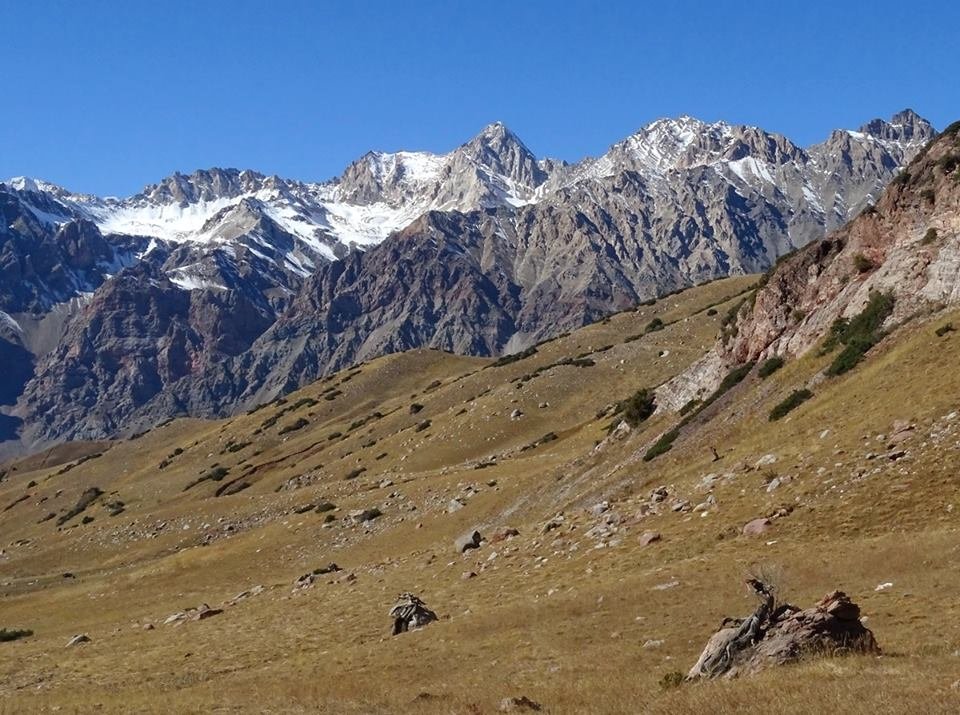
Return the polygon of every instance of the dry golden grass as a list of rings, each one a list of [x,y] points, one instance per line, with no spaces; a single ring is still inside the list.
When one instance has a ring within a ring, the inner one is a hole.
[[[830,358],[796,360],[763,382],[751,378],[721,400],[712,418],[685,431],[672,451],[647,464],[636,456],[676,418],[659,416],[627,439],[593,450],[610,420],[595,413],[640,387],[657,385],[694,360],[711,341],[721,316],[706,316],[705,306],[743,291],[750,279],[713,283],[544,344],[534,356],[501,368],[481,369],[491,362],[424,351],[379,359],[234,421],[177,421],[57,476],[63,465],[22,464],[0,487],[0,508],[29,492],[32,497],[0,515],[0,627],[32,627],[35,637],[0,645],[0,709],[12,712],[172,712],[487,713],[504,697],[525,694],[555,713],[808,712],[956,712],[960,707],[960,636],[957,445],[945,416],[957,407],[960,340],[933,337],[934,322],[910,324],[882,345],[848,376],[812,386],[816,396],[776,424],[766,420],[771,407],[814,375]],[[658,683],[666,673],[687,670],[723,616],[748,613],[754,605],[740,584],[748,568],[757,563],[782,567],[787,599],[805,607],[833,588],[843,588],[861,605],[884,650],[883,657],[813,660],[753,677],[663,690]],[[632,519],[652,487],[662,484],[695,503],[706,494],[696,486],[707,473],[730,474],[713,488],[719,505],[708,514],[672,512]],[[443,619],[421,631],[390,639],[386,611],[404,589],[419,592]],[[94,522],[59,531],[41,516],[67,508],[91,485],[125,501],[126,512],[110,518],[98,503],[89,510]],[[162,626],[167,614],[205,602],[217,605],[258,583],[267,590],[201,622]],[[896,418],[917,424],[903,461],[866,460]],[[502,523],[517,527],[522,536],[457,556],[451,540],[473,526],[488,534]],[[598,520],[583,507],[607,497],[626,524],[603,548],[585,534]],[[331,560],[355,576],[292,593],[293,578]],[[743,523],[788,503],[796,508],[760,540],[736,536]],[[516,388],[515,378],[588,351],[596,366],[556,366]],[[344,525],[349,510],[381,505],[385,515],[366,527]],[[339,507],[334,525],[294,508],[326,499]],[[218,463],[231,469],[224,481],[182,488]],[[232,496],[213,497],[214,490],[245,471],[250,487]],[[469,483],[480,489],[459,512],[447,513],[446,503]],[[639,340],[623,343],[656,316],[676,323]],[[219,518],[242,527],[202,547],[203,536],[217,532]],[[275,492],[288,479],[315,474],[317,480],[298,490]],[[635,538],[646,529],[662,532],[664,541],[642,549]],[[284,414],[269,428],[262,423],[305,396],[318,400]],[[542,524],[562,509],[562,528],[542,535]],[[67,638],[85,631],[94,641],[66,650]],[[128,539],[159,522],[168,523],[154,538]],[[526,452],[520,449],[552,431],[559,439]],[[793,480],[769,494],[763,485],[775,475]],[[302,416],[310,425],[282,436],[278,431]],[[158,464],[178,446],[185,450],[160,471]],[[752,465],[767,452],[778,461],[758,469]],[[320,393],[333,385],[343,393],[329,402]],[[383,415],[351,430],[351,424],[376,412]],[[359,466],[367,470],[351,481],[342,478]],[[709,446],[721,449],[722,462],[713,463]],[[231,442],[252,444],[232,452],[224,449]],[[473,469],[496,454],[497,465]]]

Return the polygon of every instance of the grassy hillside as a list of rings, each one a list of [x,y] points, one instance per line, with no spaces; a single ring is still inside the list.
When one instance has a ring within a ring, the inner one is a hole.
[[[551,712],[814,712],[955,712],[960,701],[960,606],[956,605],[960,485],[955,473],[960,427],[954,366],[960,358],[960,337],[934,330],[960,313],[913,321],[880,343],[854,371],[823,379],[830,354],[790,362],[761,380],[757,369],[682,426],[670,450],[645,462],[650,447],[682,418],[658,413],[631,431],[609,433],[615,403],[678,374],[711,345],[726,311],[741,300],[752,278],[719,281],[625,313],[539,346],[535,354],[510,362],[420,351],[385,357],[333,376],[248,415],[221,421],[180,420],[123,443],[74,446],[0,468],[0,628],[30,628],[34,635],[0,645],[0,696],[8,710],[184,712],[494,712],[504,697],[526,695]],[[883,657],[818,659],[751,678],[663,689],[661,678],[688,669],[723,616],[748,614],[754,604],[740,584],[755,563],[781,572],[786,598],[804,607],[838,587],[860,604],[885,653]],[[391,639],[387,612],[400,591],[415,591],[442,617],[438,624]],[[168,616],[205,603],[224,612],[202,620],[165,625]],[[814,394],[779,420],[769,420],[773,408],[799,388]],[[475,528],[489,541],[460,556],[453,540]],[[318,576],[310,588],[294,589],[295,578],[333,562],[342,570]],[[741,536],[744,523],[767,515],[772,523],[761,537]],[[661,541],[641,547],[643,532],[659,532]],[[650,492],[663,485],[669,496],[654,502]],[[64,648],[80,632],[92,642]],[[505,526],[520,534],[500,541]]]

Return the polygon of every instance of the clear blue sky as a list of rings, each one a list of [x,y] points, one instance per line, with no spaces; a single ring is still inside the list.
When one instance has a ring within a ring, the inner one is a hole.
[[[556,0],[550,2],[425,0],[417,2],[246,0],[148,1],[11,0],[0,5],[0,58],[5,103],[0,116],[0,178],[29,174],[79,191],[126,195],[175,171],[214,166],[249,168],[306,180],[328,179],[368,149],[448,151],[496,119],[506,122],[536,154],[573,160],[598,153],[654,118],[683,114],[759,125],[805,144],[823,139],[833,127],[852,127],[910,105],[940,128],[960,117],[960,53],[957,48],[960,3],[762,1],[637,2]]]

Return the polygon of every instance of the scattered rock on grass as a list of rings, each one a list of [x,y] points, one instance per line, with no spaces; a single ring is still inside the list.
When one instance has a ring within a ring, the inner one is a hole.
[[[503,712],[542,711],[541,705],[524,695],[517,697],[507,697],[500,701],[499,710]]]

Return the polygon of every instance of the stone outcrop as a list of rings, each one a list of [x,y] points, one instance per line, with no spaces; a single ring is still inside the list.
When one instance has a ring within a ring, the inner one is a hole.
[[[725,619],[723,626],[709,640],[702,654],[687,676],[688,680],[703,678],[730,677],[752,673],[771,666],[782,665],[806,656],[854,653],[880,653],[874,634],[860,621],[860,608],[844,593],[837,590],[825,596],[813,607],[802,610],[788,604],[777,605],[769,585],[751,579],[748,583],[754,590],[762,603],[748,619]]]

